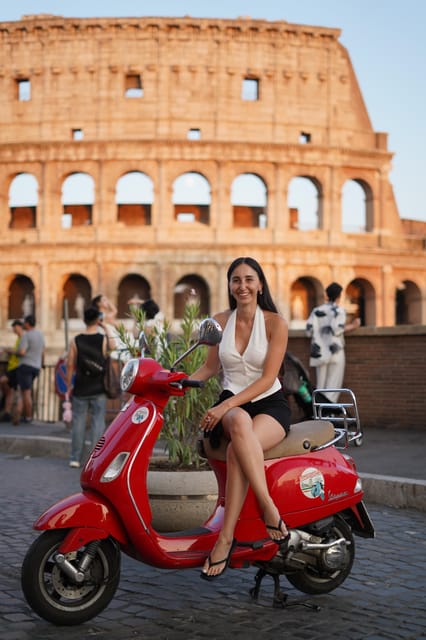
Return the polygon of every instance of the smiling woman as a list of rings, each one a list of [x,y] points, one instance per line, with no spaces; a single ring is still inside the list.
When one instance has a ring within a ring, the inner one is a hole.
[[[203,568],[201,576],[208,581],[223,575],[233,549],[234,532],[249,485],[254,492],[270,538],[282,546],[290,539],[287,528],[269,493],[266,481],[264,463],[264,452],[283,440],[290,428],[290,411],[281,389],[278,376],[285,353],[288,337],[287,324],[279,314],[271,296],[266,278],[259,263],[251,257],[240,257],[233,261],[227,272],[229,309],[214,316],[224,331],[219,347],[210,347],[205,363],[191,375],[192,379],[205,381],[222,371],[222,392],[217,403],[206,412],[201,421],[201,427],[216,449],[223,437],[228,441],[227,458],[227,479],[225,495],[224,522],[217,541]]]

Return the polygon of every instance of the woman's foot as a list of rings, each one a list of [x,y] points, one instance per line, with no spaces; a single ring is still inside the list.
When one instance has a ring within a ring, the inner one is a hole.
[[[264,520],[266,528],[270,538],[275,542],[279,544],[283,543],[288,537],[290,535],[284,522],[281,518],[277,508],[275,506],[265,509],[264,514]]]
[[[233,540],[229,543],[219,538],[205,562],[201,573],[201,577],[207,580],[211,580],[220,576],[223,574],[228,566],[231,555],[236,544],[236,540]]]

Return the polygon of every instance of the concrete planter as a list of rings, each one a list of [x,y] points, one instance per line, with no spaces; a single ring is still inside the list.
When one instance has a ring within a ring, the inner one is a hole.
[[[160,532],[177,531],[199,526],[206,520],[213,510],[217,499],[217,485],[215,476],[212,470],[190,471],[183,471],[149,470],[148,475],[148,489],[153,517],[153,528]]]

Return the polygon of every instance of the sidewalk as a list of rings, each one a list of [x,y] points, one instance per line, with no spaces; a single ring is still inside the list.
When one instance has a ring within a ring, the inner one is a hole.
[[[407,507],[426,511],[426,466],[425,462],[426,444],[426,427],[423,431],[407,429],[365,429],[362,447],[356,447],[352,444],[346,451],[354,459],[363,481],[366,501],[394,507]],[[48,423],[42,422],[35,422],[29,425],[23,424],[14,427],[11,423],[0,422],[0,452],[4,453],[37,457],[42,456],[51,456],[66,460],[69,458],[71,431],[63,422]]]

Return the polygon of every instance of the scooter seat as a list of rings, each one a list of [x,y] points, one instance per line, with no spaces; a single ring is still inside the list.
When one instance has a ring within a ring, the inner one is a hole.
[[[335,435],[333,424],[325,420],[309,420],[291,425],[290,432],[282,441],[272,448],[266,451],[264,455],[265,460],[297,455],[306,453],[317,447],[332,441]],[[200,454],[209,459],[226,461],[226,449],[229,442],[223,438],[218,448],[212,449],[208,438],[203,438],[199,447]]]

